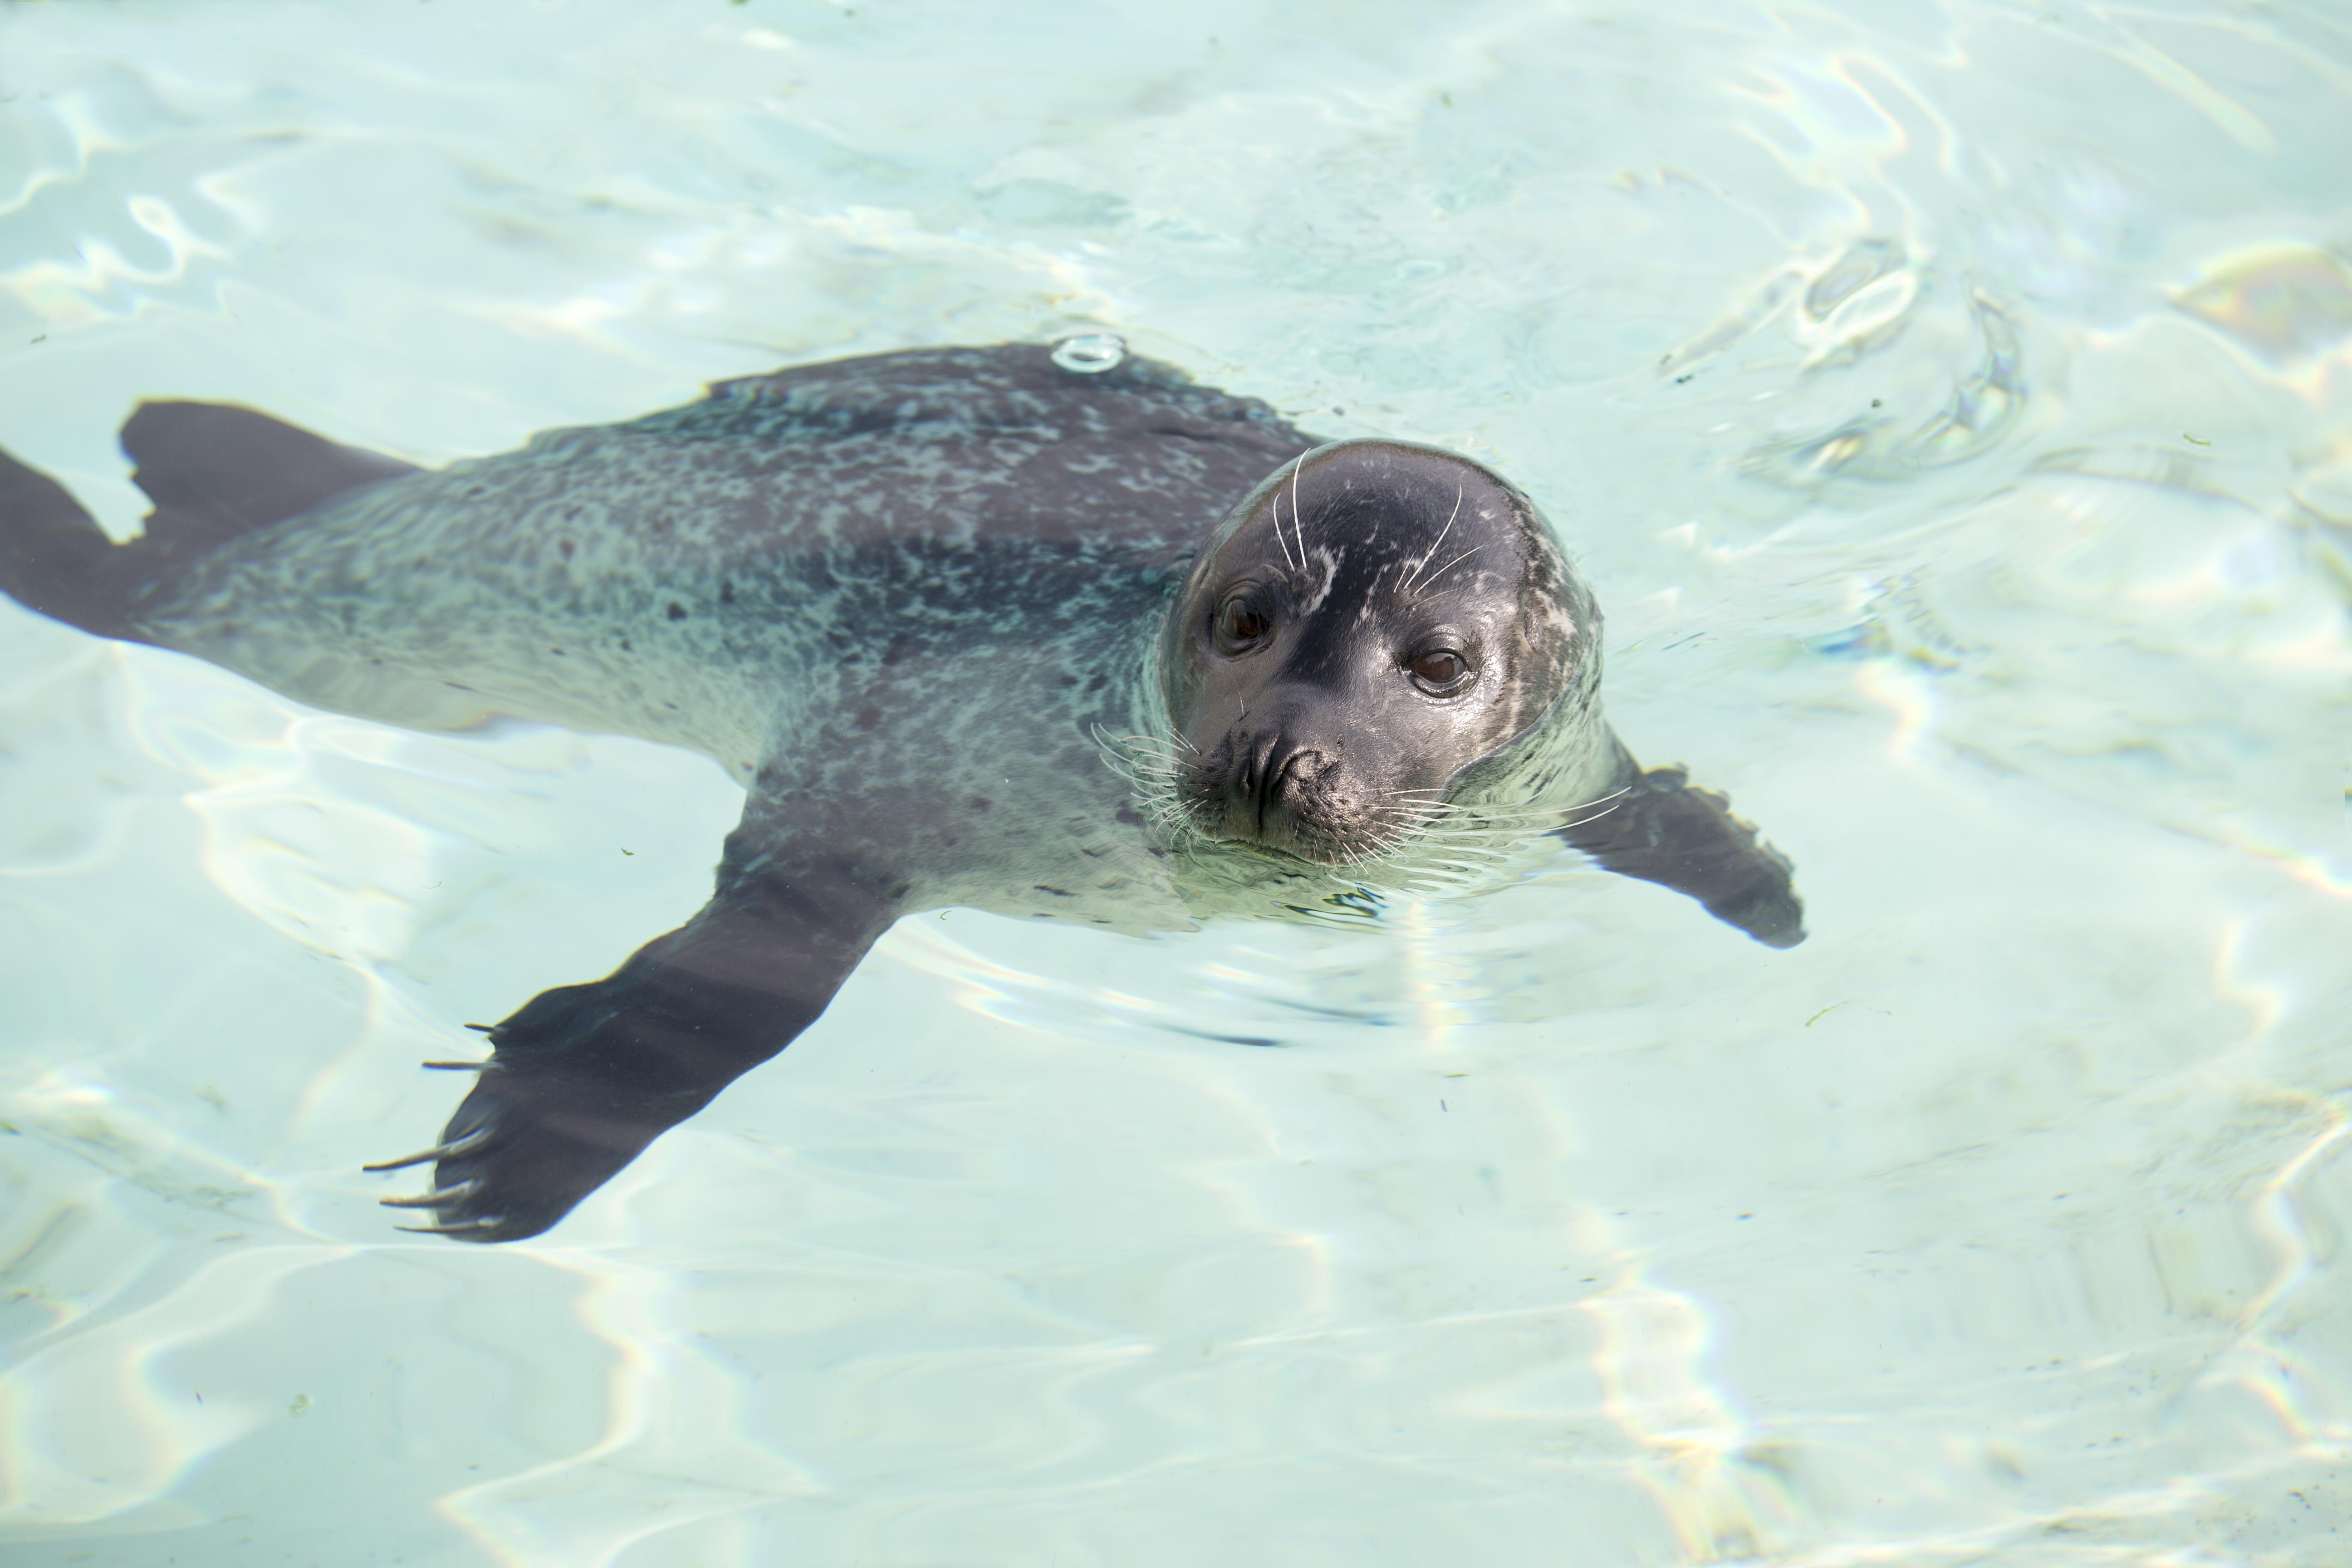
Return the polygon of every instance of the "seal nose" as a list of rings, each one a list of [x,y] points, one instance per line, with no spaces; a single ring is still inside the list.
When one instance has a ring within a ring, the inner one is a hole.
[[[1233,805],[1252,820],[1260,840],[1286,836],[1298,813],[1305,788],[1327,771],[1327,762],[1321,751],[1297,742],[1286,733],[1278,731],[1262,738],[1245,752],[1244,762],[1234,779]]]

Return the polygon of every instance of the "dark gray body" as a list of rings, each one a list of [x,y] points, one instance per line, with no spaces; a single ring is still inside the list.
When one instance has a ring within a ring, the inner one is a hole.
[[[490,1033],[496,1052],[436,1149],[435,1228],[480,1240],[532,1235],[814,1018],[876,937],[900,913],[952,903],[1146,931],[1255,904],[1269,914],[1349,877],[1259,847],[1177,843],[1107,748],[1167,726],[1157,647],[1194,553],[1252,488],[1315,444],[1265,409],[1134,358],[1097,374],[1062,370],[1041,347],[915,352],[802,368],[717,387],[707,401],[614,426],[544,434],[521,451],[427,472],[325,442],[248,411],[184,403],[142,407],[123,437],[157,509],[144,538],[115,547],[53,481],[0,457],[0,588],[72,625],[194,654],[312,705],[416,728],[458,730],[503,713],[685,745],[714,756],[747,785],[746,816],[726,846],[711,905],[603,981],[545,993]],[[1614,795],[1614,810],[1542,822],[1618,868],[1680,887],[1767,942],[1801,936],[1785,863],[1679,775],[1642,774],[1589,704],[1567,746],[1578,795]]]
[[[1041,352],[944,351],[820,366],[720,385],[707,401],[614,426],[549,432],[516,452],[363,487],[207,553],[131,604],[133,635],[219,664],[312,705],[410,727],[457,730],[505,713],[683,745],[717,758],[763,803],[824,823],[835,854],[868,836],[890,847],[908,901],[1076,916],[1088,889],[1114,887],[1090,918],[1150,926],[1183,921],[1166,888],[1156,917],[1135,880],[1154,879],[1139,834],[1117,823],[1129,785],[1101,763],[1092,731],[1132,723],[1171,583],[1237,495],[1309,443],[1259,406],[1194,387],[1136,360],[1097,376],[1062,372]]]

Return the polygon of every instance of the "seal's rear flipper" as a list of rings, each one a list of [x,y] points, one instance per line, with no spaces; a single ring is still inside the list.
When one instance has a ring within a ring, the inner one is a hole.
[[[0,589],[28,608],[101,637],[135,639],[114,571],[117,549],[85,510],[59,484],[0,450]]]
[[[155,502],[142,535],[117,546],[57,481],[0,453],[0,588],[26,606],[97,635],[141,641],[136,611],[148,594],[231,538],[307,511],[352,488],[414,471],[414,466],[362,449],[343,447],[254,411],[224,405],[164,401],[142,405],[121,431],[122,447],[136,465],[132,480]]]
[[[1791,947],[1803,941],[1802,905],[1793,888],[1791,862],[1759,837],[1754,826],[1733,816],[1725,795],[1688,786],[1684,770],[1665,767],[1643,773],[1622,748],[1624,792],[1582,815],[1580,820],[1555,832],[1611,871],[1659,883],[1696,899],[1716,917],[1777,948]]]
[[[348,489],[416,471],[415,466],[365,449],[341,446],[289,424],[240,406],[189,402],[151,402],[141,405],[121,432],[121,447],[136,465],[132,480],[156,503],[138,546],[168,548],[188,559],[240,534],[309,511]]]

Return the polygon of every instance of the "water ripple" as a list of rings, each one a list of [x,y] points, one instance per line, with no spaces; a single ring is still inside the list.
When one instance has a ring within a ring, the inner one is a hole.
[[[2341,222],[2352,35],[2327,6],[1698,4],[1606,13],[1509,0],[1317,17],[1219,7],[1140,25],[1095,8],[622,4],[168,6],[0,6],[0,444],[64,478],[119,534],[139,524],[113,430],[140,396],[234,399],[424,461],[505,447],[543,426],[622,418],[778,362],[944,341],[1109,337],[1275,403],[1310,429],[1447,443],[1498,463],[1558,521],[1608,605],[1610,715],[1637,753],[1727,791],[1797,862],[1814,938],[1767,953],[1666,894],[1559,857],[1475,903],[1398,905],[1349,931],[1223,927],[1143,943],[950,912],[891,932],[822,1023],[537,1245],[490,1252],[390,1241],[357,1163],[438,1124],[447,1088],[413,1066],[538,988],[598,973],[697,906],[738,794],[707,763],[547,731],[412,737],[298,710],[194,663],[0,616],[0,1531],[27,1561],[384,1557],[457,1563],[1514,1563],[1922,1564],[2319,1564],[2352,1507],[2341,956],[2351,943],[2352,270]]]

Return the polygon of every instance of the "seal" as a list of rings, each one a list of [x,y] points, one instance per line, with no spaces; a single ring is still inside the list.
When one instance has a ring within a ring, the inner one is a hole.
[[[1642,771],[1602,719],[1598,608],[1532,501],[1468,458],[1394,440],[1317,443],[1267,408],[1092,341],[1083,353],[1023,345],[883,353],[717,384],[702,401],[615,426],[544,432],[519,451],[425,470],[229,405],[147,403],[121,432],[152,511],[142,536],[116,545],[56,481],[0,453],[0,590],[68,625],[201,658],[311,706],[417,729],[457,731],[503,714],[688,746],[718,759],[748,792],[706,908],[601,980],[544,991],[492,1028],[487,1059],[427,1065],[473,1071],[473,1086],[433,1146],[369,1170],[433,1164],[431,1190],[383,1201],[431,1214],[424,1231],[488,1242],[540,1234],[646,1146],[811,1026],[874,942],[900,916],[953,904],[1138,932],[1182,929],[1214,914],[1363,921],[1394,896],[1468,890],[1507,879],[1566,841],[1612,870],[1674,887],[1760,941],[1786,947],[1804,934],[1788,861],[1676,769]]]

